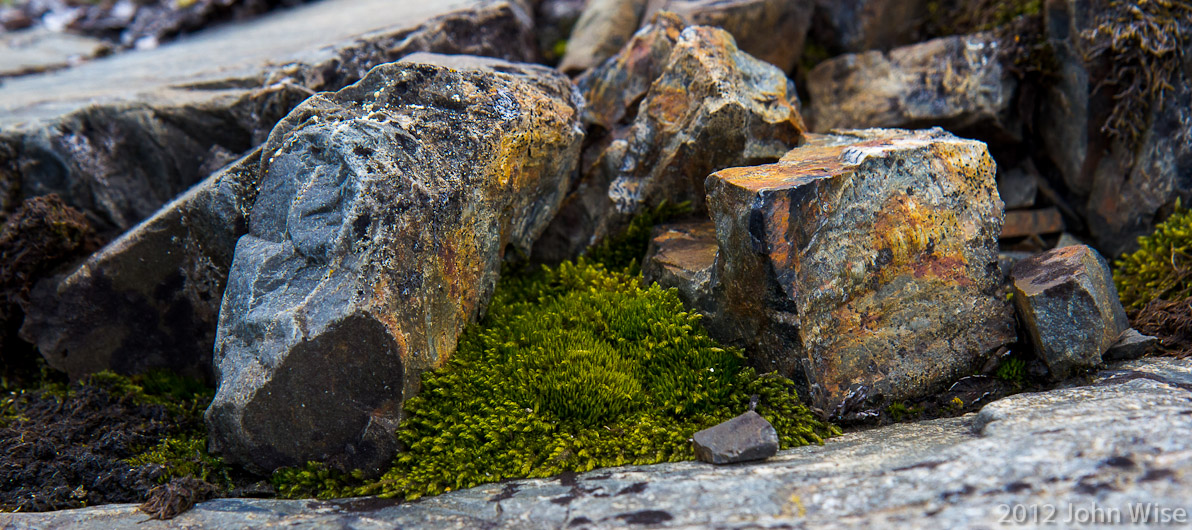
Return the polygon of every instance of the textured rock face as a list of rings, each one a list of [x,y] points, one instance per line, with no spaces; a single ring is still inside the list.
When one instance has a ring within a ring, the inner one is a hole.
[[[642,272],[646,281],[677,289],[680,297],[686,307],[695,309],[705,315],[715,312],[715,300],[712,290],[714,283],[715,263],[718,249],[714,224],[710,221],[693,221],[681,223],[667,224],[655,228],[647,254],[642,263]]]
[[[792,71],[801,57],[815,6],[813,0],[651,0],[646,13],[647,20],[658,10],[673,12],[697,25],[720,27],[733,35],[739,48],[743,51],[779,67],[785,72]]]
[[[1012,272],[1015,305],[1037,354],[1046,363],[1054,378],[1061,379],[1078,369],[1094,367],[1101,363],[1103,354],[1112,347],[1130,326],[1118,296],[1108,264],[1099,253],[1084,244],[1052,250],[1017,263]]]
[[[753,411],[749,411],[744,414],[715,426],[696,432],[692,438],[696,459],[713,464],[726,464],[761,460],[774,456],[779,449],[779,440],[776,430],[766,419]]]
[[[535,248],[535,257],[547,260],[566,259],[621,228],[639,209],[666,201],[673,203],[691,201],[696,212],[704,209],[704,179],[709,173],[725,167],[773,161],[801,141],[804,126],[796,107],[794,86],[781,71],[738,50],[727,31],[701,26],[683,27],[683,21],[664,12],[634,36],[621,53],[577,81],[588,105],[583,117],[590,130],[581,176],[542,241]]]
[[[1001,228],[1002,204],[996,195],[993,163],[984,145],[934,129],[925,131],[865,130],[827,136],[815,135],[776,164],[723,170],[708,177],[708,199],[719,247],[716,289],[723,324],[709,328],[731,330],[736,336],[726,338],[746,346],[761,370],[776,370],[804,384],[811,403],[839,417],[867,401],[878,403],[926,394],[946,382],[968,374],[995,349],[1014,340],[1011,310],[997,291],[1000,279],[996,241]]]
[[[393,434],[404,398],[416,393],[421,372],[439,365],[452,354],[459,331],[478,315],[495,285],[502,256],[508,245],[527,252],[561,201],[577,159],[582,133],[579,124],[580,98],[566,77],[540,66],[487,63],[487,68],[460,70],[425,64],[387,64],[374,69],[364,80],[339,92],[312,96],[276,127],[263,151],[259,194],[251,210],[249,234],[239,239],[221,310],[214,360],[221,387],[206,417],[214,448],[231,460],[264,469],[321,459],[339,467],[378,471],[395,450]]]
[[[913,42],[913,32],[907,30],[922,22],[929,12],[927,0],[815,0],[816,10],[811,32],[816,41],[821,43],[833,54],[862,52],[875,49],[884,50]]]
[[[263,141],[275,123],[313,91],[336,90],[355,81],[374,66],[416,51],[484,54],[515,60],[533,59],[532,20],[515,0],[448,0],[426,3],[379,0],[330,0],[225,29],[216,39],[185,39],[148,52],[123,54],[55,72],[6,80],[0,88],[0,142],[16,146],[16,180],[23,198],[56,192],[112,233],[127,230],[188,188]]]
[[[973,132],[986,139],[1018,136],[1018,129],[1010,115],[1016,82],[998,61],[997,40],[991,33],[937,39],[885,52],[875,51],[841,56],[822,62],[808,74],[808,89],[811,100],[808,117],[815,131],[825,131],[841,128],[941,126],[958,134]]]
[[[560,70],[572,74],[578,74],[598,65],[605,60],[617,53],[632,36],[640,21],[649,0],[592,0],[587,3],[570,36],[565,54],[559,65]]]
[[[202,379],[211,379],[211,358],[219,309],[236,241],[248,231],[247,212],[256,196],[260,162],[259,149],[216,173],[95,254],[69,274],[41,282],[33,292],[22,331],[23,338],[35,344],[51,367],[64,371],[73,379],[104,369],[129,374],[161,367]]]
[[[0,523],[16,530],[86,528],[101,530],[135,527],[152,530],[189,526],[218,530],[251,527],[354,527],[543,529],[550,528],[603,529],[642,525],[681,528],[744,528],[803,527],[920,529],[998,527],[1014,505],[1053,507],[1057,528],[1072,510],[1104,509],[1121,511],[1122,526],[1130,526],[1130,503],[1192,512],[1192,456],[1186,451],[1192,434],[1192,361],[1148,358],[1096,375],[1097,385],[1012,396],[986,406],[981,412],[956,418],[899,424],[845,434],[822,445],[794,448],[758,464],[724,467],[691,462],[603,469],[559,479],[520,480],[451,492],[411,503],[366,499],[332,501],[244,499],[219,499],[203,503],[172,521],[150,521],[131,504],[34,514],[0,514]]]

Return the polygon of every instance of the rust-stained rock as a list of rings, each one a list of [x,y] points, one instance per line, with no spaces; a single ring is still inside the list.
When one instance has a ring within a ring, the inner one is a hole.
[[[619,230],[643,206],[690,201],[696,213],[705,210],[703,181],[709,173],[728,166],[773,162],[801,141],[804,125],[794,103],[795,88],[780,70],[737,49],[731,36],[721,29],[699,26],[683,28],[683,22],[673,15],[661,12],[650,25],[640,30],[617,56],[577,80],[588,106],[583,117],[590,129],[579,181],[573,187],[558,216],[535,249],[536,258],[548,261],[573,257],[589,245]]]
[[[706,315],[714,312],[714,300],[712,294],[713,278],[718,247],[716,239],[715,225],[709,220],[666,224],[655,227],[647,254],[643,261],[642,270],[645,280],[670,288],[676,288],[685,307],[695,309]]]
[[[739,48],[747,53],[777,66],[785,72],[792,71],[801,57],[815,6],[813,0],[651,0],[645,14],[646,20],[659,10],[672,12],[698,25],[720,27],[733,35]]]
[[[995,191],[994,165],[983,143],[954,137],[938,129],[920,131],[867,130],[810,136],[807,144],[791,151],[777,164],[727,169],[708,176],[708,200],[719,246],[717,290],[720,327],[736,335],[721,337],[746,346],[754,363],[763,371],[776,370],[802,383],[812,404],[842,418],[855,408],[924,395],[980,366],[989,354],[1015,339],[1011,308],[997,290],[1001,282],[996,244],[1002,221],[1002,204]]]
[[[266,470],[318,459],[342,469],[361,468],[370,473],[381,471],[396,449],[394,434],[404,400],[418,390],[421,373],[449,359],[461,330],[478,316],[493,290],[506,247],[526,251],[553,215],[575,166],[582,137],[579,114],[582,103],[569,80],[558,72],[541,66],[489,62],[486,68],[462,69],[425,64],[393,63],[377,67],[363,80],[338,92],[312,96],[277,125],[262,152],[260,192],[252,206],[248,234],[238,240],[221,308],[214,358],[220,388],[206,415],[212,448],[231,461]]]
[[[1044,235],[1062,232],[1065,227],[1062,216],[1056,207],[1050,207],[1039,209],[1006,211],[1001,238],[1011,238],[1035,235]]]
[[[1119,299],[1108,264],[1099,253],[1084,244],[1055,249],[1021,261],[1014,266],[1012,273],[1015,304],[1021,321],[1037,354],[1047,365],[1054,379],[1063,379],[1075,370],[1094,367],[1102,362],[1102,357],[1130,326]]]
[[[570,74],[578,74],[598,65],[608,58],[616,54],[633,35],[646,8],[648,0],[590,0],[576,23],[559,66],[560,70]]]
[[[940,126],[957,133],[979,132],[983,140],[1019,137],[1018,127],[1011,115],[1016,81],[998,60],[998,40],[993,34],[983,34],[947,37],[895,49],[889,52],[872,51],[841,56],[822,62],[809,73],[807,85],[810,101],[807,117],[815,131],[824,131],[839,128],[890,127],[919,128],[929,126]]]

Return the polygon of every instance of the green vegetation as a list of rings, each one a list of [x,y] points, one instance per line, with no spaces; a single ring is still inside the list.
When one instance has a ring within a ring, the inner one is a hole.
[[[1183,300],[1192,295],[1192,211],[1183,208],[1177,203],[1176,212],[1163,222],[1158,224],[1151,235],[1138,238],[1139,249],[1133,253],[1124,255],[1115,262],[1114,279],[1122,304],[1130,311],[1138,311],[1154,300]]]
[[[674,292],[657,286],[643,287],[637,262],[642,257],[654,221],[687,208],[665,205],[639,216],[623,234],[591,250],[586,257],[551,268],[503,275],[483,320],[463,333],[456,353],[442,369],[424,374],[421,394],[406,403],[407,418],[397,433],[406,450],[399,454],[392,469],[377,480],[337,473],[317,463],[276,472],[272,481],[284,497],[366,495],[401,496],[410,499],[512,478],[552,476],[565,471],[583,472],[598,467],[692,459],[692,433],[746,412],[753,394],[759,397],[757,411],[776,426],[783,448],[819,442],[841,431],[816,419],[799,401],[791,381],[775,375],[758,375],[746,366],[741,351],[720,347],[700,326],[698,316],[685,310]]]
[[[1026,372],[1026,362],[1018,357],[1009,357],[1000,364],[995,374],[997,378],[1020,387],[1025,384]]]
[[[656,207],[647,208],[633,218],[621,232],[605,239],[588,250],[584,255],[590,262],[598,263],[611,270],[624,272],[631,275],[641,274],[640,261],[646,253],[653,228],[656,225],[689,213],[691,209],[690,203],[686,202],[675,204],[664,201]]]
[[[895,422],[900,422],[916,418],[921,415],[924,411],[923,407],[917,405],[913,406],[909,406],[902,402],[896,402],[888,405],[886,411]]]

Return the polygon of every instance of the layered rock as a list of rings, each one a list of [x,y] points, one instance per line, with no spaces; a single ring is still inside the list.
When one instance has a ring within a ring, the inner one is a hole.
[[[683,21],[664,12],[634,36],[621,53],[577,80],[588,106],[583,116],[590,132],[580,180],[576,182],[556,220],[535,248],[535,257],[548,261],[573,257],[591,244],[619,230],[638,210],[667,201],[671,203],[691,202],[696,212],[704,210],[704,178],[721,167],[774,161],[801,140],[804,127],[796,107],[794,86],[780,70],[739,50],[727,31],[701,26],[683,27]]]
[[[1052,250],[1018,262],[1012,272],[1015,302],[1021,321],[1037,355],[1042,359],[1055,379],[1063,379],[1076,370],[1095,367],[1102,362],[1102,355],[1117,343],[1129,326],[1126,314],[1120,302],[1110,269],[1102,256],[1087,245],[1077,245]]]
[[[481,312],[496,282],[502,256],[508,247],[526,252],[553,215],[574,169],[582,136],[579,117],[581,101],[567,78],[547,68],[502,62],[477,69],[447,68],[428,64],[395,63],[379,66],[360,82],[338,92],[312,96],[275,128],[262,152],[260,191],[252,207],[248,233],[238,241],[221,308],[214,360],[220,388],[206,416],[213,448],[231,461],[266,470],[318,459],[344,469],[380,471],[396,448],[393,434],[404,400],[418,390],[420,373],[441,364],[454,350],[458,333]]]
[[[809,73],[807,85],[810,99],[809,119],[815,131],[827,131],[838,128],[893,127],[913,128],[940,126],[958,134],[973,135],[986,139],[1011,139],[1019,136],[1016,120],[1012,115],[1012,105],[1016,82],[998,59],[999,40],[991,33],[941,38],[895,49],[889,52],[874,51],[845,55],[822,62]]]
[[[646,13],[647,21],[657,11],[662,10],[672,12],[698,25],[720,27],[733,35],[739,48],[747,53],[777,66],[785,72],[792,71],[802,56],[806,36],[810,27],[815,6],[812,0],[650,0]]]
[[[932,131],[870,130],[815,136],[775,164],[727,169],[708,176],[708,199],[719,248],[716,294],[719,324],[711,328],[732,332],[726,339],[745,346],[755,364],[765,371],[775,370],[800,382],[812,404],[840,418],[859,407],[926,394],[950,380],[972,373],[994,350],[1015,339],[1011,310],[998,289],[1001,281],[996,243],[1001,229],[1002,205],[996,194],[993,163],[984,144]]]

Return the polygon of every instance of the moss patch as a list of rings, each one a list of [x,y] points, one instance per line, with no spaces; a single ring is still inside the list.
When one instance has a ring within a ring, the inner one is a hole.
[[[1143,333],[1159,337],[1163,348],[1170,354],[1182,357],[1192,355],[1192,211],[1184,208],[1177,202],[1176,211],[1165,221],[1157,225],[1152,235],[1138,238],[1139,249],[1132,253],[1124,255],[1115,262],[1114,279],[1121,300],[1127,311],[1133,326]]]

